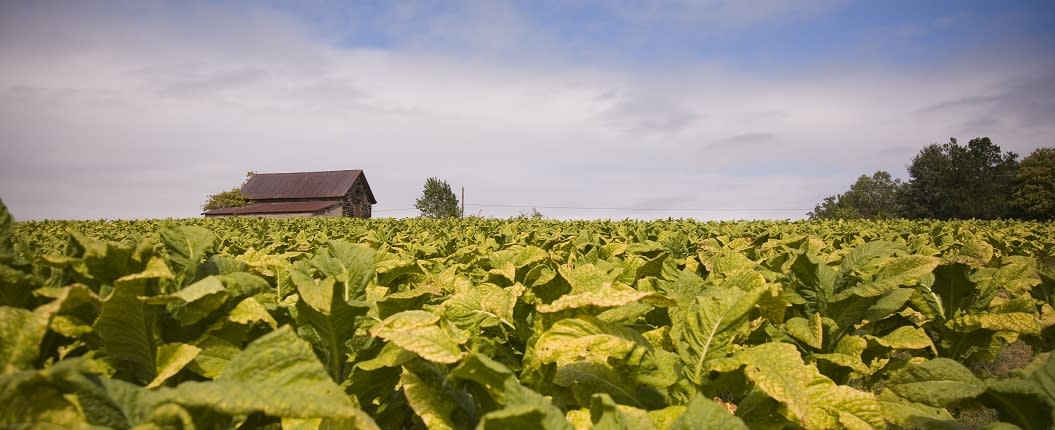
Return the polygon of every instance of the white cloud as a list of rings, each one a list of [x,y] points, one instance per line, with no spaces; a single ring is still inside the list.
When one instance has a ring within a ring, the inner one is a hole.
[[[593,67],[557,62],[523,64],[415,50],[356,49],[339,47],[311,36],[301,24],[274,11],[231,11],[220,6],[202,6],[181,22],[169,22],[166,11],[148,11],[133,20],[41,10],[0,20],[0,183],[0,195],[18,219],[169,217],[195,216],[206,195],[238,184],[246,171],[285,171],[365,168],[378,201],[378,214],[415,215],[414,211],[390,211],[411,207],[426,177],[438,176],[467,191],[468,212],[507,217],[536,206],[548,217],[601,217],[798,218],[824,196],[844,190],[860,174],[885,169],[898,176],[920,147],[956,135],[962,139],[986,134],[1002,147],[1025,154],[1053,140],[1051,89],[1052,63],[1041,60],[1020,60],[982,67],[939,66],[931,70],[834,66],[795,75],[740,74],[738,70],[701,65],[659,71]],[[535,30],[511,23],[510,46]],[[666,208],[670,211],[568,209],[554,208]],[[519,23],[506,9],[488,13]],[[483,203],[526,207],[471,206]],[[503,24],[491,29],[501,36]]]

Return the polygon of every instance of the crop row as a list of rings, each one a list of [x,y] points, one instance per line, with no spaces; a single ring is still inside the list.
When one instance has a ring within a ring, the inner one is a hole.
[[[905,221],[801,223],[771,222],[705,223],[684,220],[563,222],[528,220],[258,220],[254,219],[16,223],[0,208],[0,405],[0,425],[75,428],[485,428],[960,428],[978,417],[993,428],[1052,428],[1055,403],[1055,365],[1052,361],[1055,225],[1038,223]]]

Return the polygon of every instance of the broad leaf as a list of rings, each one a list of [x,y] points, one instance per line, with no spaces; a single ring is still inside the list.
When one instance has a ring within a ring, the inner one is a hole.
[[[820,313],[814,313],[809,320],[801,317],[794,317],[785,322],[788,335],[803,342],[812,347],[818,349],[822,348],[823,336],[823,325]]]
[[[424,380],[408,370],[404,369],[400,379],[406,397],[408,402],[429,430],[452,430],[456,428],[450,417],[457,405],[453,400],[447,397],[441,388],[428,381]]]
[[[168,379],[175,375],[187,365],[194,360],[201,351],[197,346],[180,343],[171,343],[158,346],[156,359],[157,363],[157,376],[146,387],[151,388],[159,386]]]
[[[339,260],[323,256],[313,259],[311,265],[325,267],[332,273],[323,273],[324,279],[317,279],[312,276],[314,271],[307,262],[297,262],[290,272],[290,276],[297,289],[300,300],[296,303],[297,319],[299,323],[314,330],[317,342],[316,347],[324,353],[328,371],[335,381],[343,381],[346,373],[345,364],[349,350],[346,342],[354,336],[357,327],[356,318],[365,315],[369,308],[365,303],[354,301],[349,302],[346,298],[350,295],[357,296],[361,294],[348,293],[348,282],[358,282],[358,287],[364,287],[368,277],[358,272],[366,269],[362,267],[351,269]],[[350,274],[348,270],[356,271],[356,274]]]
[[[200,264],[204,261],[206,255],[215,247],[216,237],[213,232],[202,227],[185,225],[166,227],[160,231],[160,236],[167,252],[169,262],[179,284],[183,285],[196,279]]]
[[[897,396],[889,390],[884,390],[878,397],[884,417],[887,421],[895,425],[906,428],[927,428],[952,430],[961,428],[960,424],[956,422],[953,416],[945,409],[910,401]]]
[[[47,331],[50,315],[46,313],[32,311],[0,305],[0,360],[0,375],[32,368],[40,353],[40,345]]]
[[[671,335],[679,355],[685,364],[688,375],[693,382],[702,385],[704,376],[710,369],[709,362],[717,358],[722,358],[732,351],[736,340],[746,335],[748,320],[756,303],[762,295],[769,290],[759,278],[753,289],[747,291],[727,281],[722,287],[706,290],[696,298],[684,313],[682,318],[677,319],[672,326]]]
[[[143,303],[139,298],[146,294],[146,282],[142,279],[133,279],[119,282],[115,285],[111,294],[103,300],[100,314],[94,323],[93,329],[102,339],[104,348],[109,358],[117,369],[126,371],[133,381],[144,384],[156,378],[155,355],[157,344],[155,329],[157,310],[154,306]]]
[[[726,409],[708,398],[698,395],[692,399],[684,413],[677,418],[670,426],[668,430],[692,430],[705,428],[723,430],[744,430],[748,428],[741,419],[733,415]]]
[[[477,384],[499,405],[504,408],[486,414],[478,428],[534,428],[571,430],[571,426],[557,407],[540,394],[520,384],[517,380],[512,371],[499,363],[479,354],[470,354],[461,364],[451,371],[450,376]],[[507,424],[513,427],[499,427]]]
[[[966,368],[961,364],[953,360],[945,358],[936,358],[917,365],[910,365],[892,376],[889,380],[887,388],[900,397],[912,401],[936,407],[946,407],[963,400],[976,397],[985,391],[985,385]]]
[[[359,410],[329,376],[306,342],[297,337],[289,326],[284,326],[252,342],[247,348],[232,359],[213,382],[186,382],[173,389],[162,389],[159,394],[168,400],[185,405],[206,408],[227,414],[245,414],[260,412],[270,416],[307,418],[318,417],[339,417],[355,419],[355,428],[376,428],[372,420]]]
[[[371,334],[389,341],[404,349],[415,353],[427,360],[439,363],[454,363],[461,359],[464,354],[460,349],[457,342],[437,324],[440,320],[440,316],[426,311],[414,310],[397,313],[389,317],[371,329]]]

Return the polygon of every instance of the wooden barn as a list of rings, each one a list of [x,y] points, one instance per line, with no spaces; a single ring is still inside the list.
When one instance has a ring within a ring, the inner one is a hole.
[[[370,218],[373,204],[377,202],[362,170],[343,170],[337,171],[253,174],[240,190],[252,203],[246,206],[215,209],[202,214],[208,217],[215,216],[250,216],[278,218],[321,216]]]

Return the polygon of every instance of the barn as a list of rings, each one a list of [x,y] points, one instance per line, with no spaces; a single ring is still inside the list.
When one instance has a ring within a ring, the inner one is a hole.
[[[215,209],[203,213],[206,217],[225,216],[249,216],[275,218],[305,217],[318,216],[370,218],[373,204],[377,202],[362,170],[342,170],[336,171],[277,173],[253,173],[240,190],[252,203],[246,206]]]

